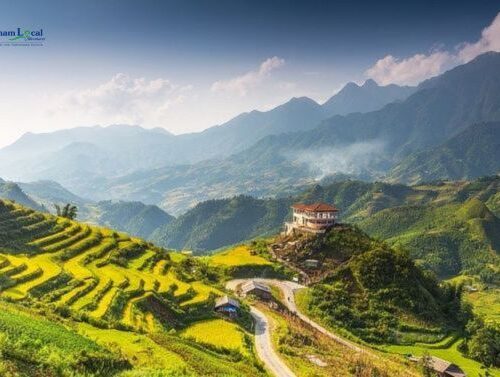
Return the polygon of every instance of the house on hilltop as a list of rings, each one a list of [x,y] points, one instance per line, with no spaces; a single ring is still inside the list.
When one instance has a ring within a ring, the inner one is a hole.
[[[292,205],[293,217],[291,222],[285,222],[285,234],[292,234],[296,231],[302,231],[315,234],[324,233],[335,225],[337,217],[338,209],[331,205],[324,203],[314,203],[309,205],[303,204],[296,204]]]

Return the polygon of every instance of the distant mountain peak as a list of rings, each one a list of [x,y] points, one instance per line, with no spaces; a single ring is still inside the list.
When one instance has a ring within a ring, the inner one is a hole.
[[[373,79],[370,79],[366,80],[362,86],[363,88],[370,87],[377,87],[379,86],[376,81],[373,80]]]
[[[286,103],[289,104],[311,104],[318,105],[318,103],[312,99],[308,97],[304,96],[300,96],[302,97],[293,97]]]
[[[397,85],[380,86],[372,79],[367,79],[361,86],[354,82],[347,83],[338,93],[333,96],[322,105],[329,116],[336,115],[345,115],[356,112],[368,112],[381,109],[384,106],[392,102],[404,100],[414,92],[415,88],[409,87],[401,87]]]

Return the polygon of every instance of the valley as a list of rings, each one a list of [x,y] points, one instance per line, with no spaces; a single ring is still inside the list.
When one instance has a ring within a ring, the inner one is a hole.
[[[160,33],[130,33],[113,42],[118,46],[141,36],[141,43],[117,62],[114,45],[101,48],[104,53],[81,56],[89,66],[61,77],[48,69],[11,83],[7,72],[6,87],[17,89],[34,80],[25,93],[43,93],[44,102],[25,111],[25,103],[0,104],[2,119],[8,127],[1,127],[0,170],[0,377],[500,377],[500,12],[476,42],[447,40],[439,30],[430,30],[435,13],[422,15],[434,48],[407,58],[392,55],[394,46],[380,41],[393,35],[409,49],[413,39],[393,30],[396,18],[379,3],[369,21],[356,9],[364,27],[390,13],[392,20],[366,29],[376,38],[358,51],[382,54],[372,67],[374,56],[351,58],[352,68],[339,57],[343,41],[321,40],[319,31],[345,24],[334,17],[341,9],[324,13],[330,18],[307,29],[305,17],[297,15],[280,24],[296,4],[272,12],[272,29],[262,28],[267,7],[233,2],[222,9],[214,3],[197,13],[196,22],[166,29],[197,8],[168,12],[151,24],[156,12],[147,13],[147,28]],[[239,15],[252,14],[252,8],[260,8],[248,35],[266,40],[234,55],[240,46],[222,46],[229,41],[245,46]],[[60,52],[59,71],[78,65],[70,52]],[[113,33],[105,28],[85,27],[98,33],[92,43],[107,41]],[[291,43],[267,49],[273,33]],[[77,24],[88,10],[81,10],[65,21]],[[88,72],[115,72],[107,82]],[[52,52],[74,30],[60,32]],[[141,50],[159,36],[158,51]],[[212,43],[191,37],[203,29]],[[173,52],[190,45],[192,56]],[[475,25],[460,20],[463,34]],[[454,21],[463,7],[453,3],[453,17]],[[113,11],[113,19],[126,20],[128,15]],[[320,59],[308,54],[322,45]],[[211,57],[196,58],[207,46]],[[261,58],[259,66],[239,63]],[[183,2],[164,3],[182,9]],[[177,65],[178,78],[168,78]],[[97,13],[88,19],[100,24]],[[210,32],[222,26],[224,33]]]

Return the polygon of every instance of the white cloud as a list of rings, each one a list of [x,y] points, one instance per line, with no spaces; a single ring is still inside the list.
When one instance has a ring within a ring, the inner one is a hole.
[[[171,108],[184,102],[186,95],[192,88],[191,86],[182,86],[176,85],[165,79],[146,80],[145,78],[134,78],[122,73],[118,73],[108,81],[93,88],[69,92],[55,99],[56,104],[51,111],[54,116],[64,113],[70,113],[92,119],[94,123],[99,122],[104,123],[160,124]]]
[[[245,96],[249,90],[261,84],[265,78],[270,76],[271,72],[285,64],[285,60],[275,56],[265,60],[265,61],[261,63],[258,70],[248,72],[241,76],[236,77],[229,80],[217,81],[212,84],[211,90],[215,92],[227,92],[236,93],[241,96]]]
[[[429,55],[421,54],[417,54],[411,57],[404,59],[399,59],[389,55],[377,61],[374,66],[365,71],[365,75],[383,85],[387,85],[392,83],[402,85],[414,85],[426,78],[434,76],[442,72],[453,61],[453,57],[449,53],[441,51],[437,51]]]
[[[378,61],[371,67],[364,72],[366,76],[375,80],[379,83],[385,85],[392,83],[403,85],[414,85],[430,77],[433,77],[458,64],[467,62],[473,59],[477,56],[488,51],[500,51],[500,14],[499,12],[491,24],[482,31],[481,39],[474,43],[464,43],[456,47],[455,52],[451,53],[446,51],[436,50],[432,51],[428,54],[417,54],[410,57],[401,59],[388,55]]]
[[[491,25],[483,29],[480,40],[475,43],[464,43],[460,48],[458,55],[459,59],[463,62],[467,62],[473,59],[477,56],[485,52],[490,51],[500,51],[500,13],[498,13],[496,17],[491,24]]]

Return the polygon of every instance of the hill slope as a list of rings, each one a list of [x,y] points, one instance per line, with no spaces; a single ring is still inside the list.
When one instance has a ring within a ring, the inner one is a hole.
[[[332,327],[347,329],[357,336],[369,342],[378,343],[382,342],[397,343],[408,341],[410,337],[415,341],[443,336],[448,327],[455,327],[455,316],[450,316],[448,310],[453,301],[433,278],[423,273],[405,253],[392,249],[382,242],[370,238],[359,229],[347,227],[333,229],[325,235],[314,237],[310,240],[299,238],[294,241],[301,259],[314,258],[319,260],[326,275],[317,283],[312,285],[306,292],[307,297],[300,297],[303,304],[312,315]]]
[[[155,242],[163,246],[179,249],[187,249],[197,251],[211,250],[268,234],[282,226],[282,221],[288,211],[288,200],[261,200],[246,196],[239,196],[230,199],[212,200],[201,203],[168,224],[156,230],[151,238]]]
[[[388,173],[388,181],[406,182],[411,184],[440,179],[458,180],[463,179],[473,179],[481,176],[495,174],[500,172],[500,121],[473,125],[439,146],[408,156]]]
[[[404,100],[415,91],[414,87],[403,86],[403,87],[393,84],[385,86],[380,86],[374,81],[369,79],[361,87],[354,83],[349,83],[345,86],[335,95],[325,102],[322,106],[325,111],[329,116],[338,115],[346,115],[350,113],[361,112],[368,112],[378,110],[390,103]]]
[[[45,209],[43,206],[36,202],[23,191],[16,183],[12,182],[6,182],[0,178],[0,198],[8,199],[37,210],[41,210],[44,211]]]
[[[341,222],[357,224],[371,235],[405,247],[411,252],[411,256],[440,275],[456,274],[462,271],[480,273],[485,266],[496,261],[500,248],[497,234],[500,234],[500,177],[486,177],[472,182],[436,182],[432,184],[417,186],[409,186],[379,182],[343,181],[324,186],[315,186],[297,196],[279,199],[256,199],[242,196],[229,199],[215,200],[201,203],[153,234],[154,241],[165,246],[191,249],[201,252],[226,246],[262,235],[277,233],[290,215],[290,205],[295,202],[310,203],[320,201],[335,203],[341,210]]]
[[[103,201],[97,203],[91,207],[97,214],[91,218],[96,223],[146,239],[152,239],[152,233],[159,228],[165,226],[174,220],[174,217],[165,212],[156,206],[152,205],[146,205],[140,202],[121,202]]]
[[[139,375],[158,375],[163,372],[174,375],[185,374],[197,376],[257,376],[263,374],[250,351],[245,330],[237,325],[226,326],[224,320],[218,327],[220,331],[227,331],[238,349],[206,346],[170,333],[172,329],[184,330],[201,320],[215,320],[213,313],[213,299],[223,293],[215,286],[207,283],[208,278],[193,260],[184,263],[185,257],[173,255],[144,241],[107,229],[90,226],[34,211],[11,202],[0,201],[0,297],[14,303],[9,306],[0,305],[0,332],[3,341],[0,362],[14,370],[43,370],[49,375],[57,375],[56,368],[66,368],[68,374],[77,372],[90,376],[114,375],[121,370],[132,368]],[[42,314],[45,325],[37,319]],[[44,351],[40,351],[40,344],[45,344]]]

